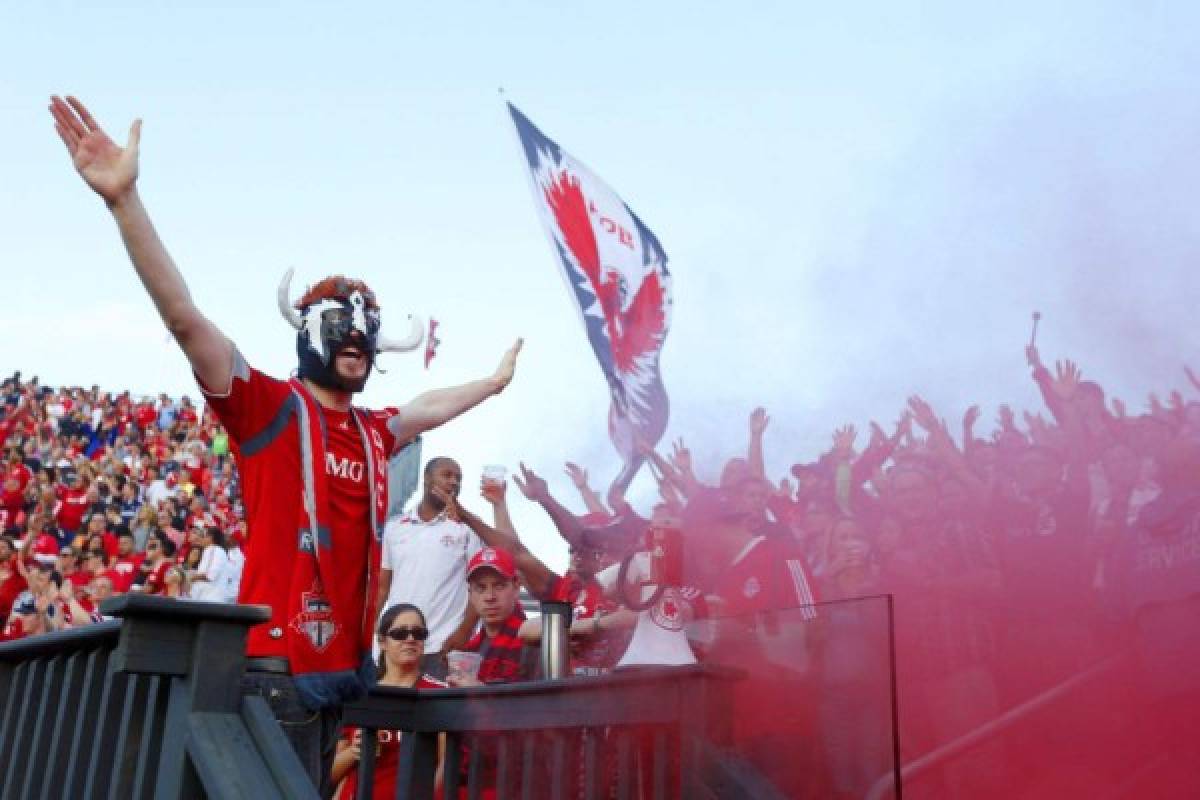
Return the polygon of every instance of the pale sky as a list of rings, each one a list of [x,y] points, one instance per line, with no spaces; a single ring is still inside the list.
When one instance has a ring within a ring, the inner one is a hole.
[[[0,152],[0,257],[8,288],[0,321],[0,370],[40,374],[45,382],[196,394],[186,363],[164,332],[126,259],[109,216],[74,174],[44,110],[50,93],[76,93],[120,142],[134,116],[144,118],[141,192],[199,304],[256,366],[281,377],[295,365],[293,335],[274,309],[274,287],[290,265],[305,284],[336,271],[364,278],[381,298],[385,327],[409,311],[441,320],[443,347],[428,373],[417,356],[387,356],[362,399],[369,405],[401,404],[422,390],[487,375],[515,336],[528,340],[511,390],[427,438],[426,453],[458,457],[472,483],[483,464],[528,462],[548,477],[559,496],[575,502],[560,464],[576,459],[604,486],[619,467],[605,434],[607,392],[532,205],[524,167],[498,88],[540,128],[609,183],[657,235],[670,257],[676,305],[661,365],[673,407],[668,436],[685,435],[707,475],[744,446],[746,414],[758,403],[769,408],[768,466],[776,478],[794,461],[814,459],[838,424],[895,419],[907,394],[920,390],[955,423],[969,402],[981,402],[989,424],[1000,401],[1037,405],[1022,356],[1033,308],[1044,315],[1039,341],[1047,358],[1067,356],[1138,409],[1148,389],[1184,388],[1181,365],[1196,354],[1199,159],[1200,14],[1191,3],[826,4],[550,3],[58,2],[0,6],[0,98],[5,140]],[[514,496],[517,527],[554,568],[565,565],[565,550],[538,511]],[[640,482],[632,494],[645,512],[652,493]]]

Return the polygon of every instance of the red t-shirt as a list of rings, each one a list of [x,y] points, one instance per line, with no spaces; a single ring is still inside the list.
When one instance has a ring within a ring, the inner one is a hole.
[[[377,746],[372,797],[376,800],[392,800],[396,793],[396,782],[398,774],[400,745],[402,732],[398,730],[378,730],[376,736]],[[335,800],[354,800],[357,789],[357,766],[351,768],[337,788]],[[447,684],[427,675],[421,675],[414,687],[418,689],[447,688]],[[342,738],[351,742],[358,729],[347,725],[342,732]]]
[[[70,581],[77,590],[87,587],[90,583],[93,576],[91,573],[81,569],[77,569],[69,574],[64,576]]]
[[[16,571],[15,560],[9,562],[9,576],[0,581],[0,619],[5,619],[9,616],[13,603],[19,594],[27,588],[27,582]]]
[[[32,472],[29,467],[22,463],[17,463],[9,466],[6,470],[5,475],[5,479],[17,479],[20,490],[23,493],[32,478]]]
[[[67,489],[63,496],[57,515],[57,521],[59,526],[68,531],[73,532],[77,531],[82,523],[82,518],[89,505],[86,496],[86,489]]]
[[[753,638],[745,646],[714,660],[730,662],[747,671],[747,675],[732,687],[733,702],[738,711],[733,720],[733,734],[736,741],[745,741],[772,735],[781,736],[805,729],[810,722],[812,700],[797,681],[788,676],[789,688],[781,690],[783,675],[762,650],[760,637],[753,634],[758,628],[758,612],[779,611],[779,617],[771,624],[796,625],[815,618],[818,611],[811,605],[816,601],[803,559],[797,548],[784,542],[759,536],[752,539],[719,578],[714,592],[726,603],[721,616],[736,618],[725,623],[740,629],[742,620],[750,625],[742,633]]]
[[[157,412],[152,404],[140,404],[135,411],[135,416],[138,427],[143,430],[156,422],[158,416]]]
[[[0,631],[0,642],[14,641],[23,638],[27,635],[24,629],[22,620],[18,617],[11,617],[1,633]]]
[[[128,592],[134,578],[138,573],[142,562],[145,558],[144,554],[133,553],[127,556],[118,558],[109,571],[113,576],[115,593],[121,593]]]
[[[25,516],[24,512],[18,509],[16,511],[0,506],[0,531],[6,531],[23,527],[25,520]]]
[[[760,536],[753,538],[729,567],[722,572],[713,592],[725,601],[724,615],[738,616],[759,611],[797,609],[798,618],[811,619],[816,616],[815,609],[811,608],[816,599],[803,557],[797,549],[780,542]]]
[[[23,489],[7,490],[9,489],[0,489],[0,508],[14,514],[22,509],[24,502],[24,494]]]
[[[292,620],[286,619],[297,533],[302,527],[302,476],[297,426],[294,417],[285,423],[259,458],[270,458],[271,469],[249,468],[241,449],[269,428],[292,391],[290,385],[250,368],[247,380],[236,376],[226,397],[213,396],[202,386],[211,408],[229,433],[240,477],[247,524],[246,559],[239,591],[240,603],[265,604],[273,608],[270,622],[250,629],[246,653],[252,657],[288,655],[282,632]],[[342,619],[361,620],[365,614],[371,513],[367,458],[357,426],[347,413],[323,409],[327,442],[325,472],[329,480],[329,520],[336,581],[324,587]],[[384,452],[389,455],[395,448],[395,440],[385,422],[398,411],[391,409],[369,415],[366,421],[382,438]],[[358,638],[359,630],[346,630],[342,634]],[[276,530],[278,538],[273,541],[264,531]]]
[[[160,563],[152,568],[148,574],[143,584],[143,593],[148,595],[157,594],[162,594],[165,589],[165,575],[167,571],[171,566],[171,560],[163,558]]]

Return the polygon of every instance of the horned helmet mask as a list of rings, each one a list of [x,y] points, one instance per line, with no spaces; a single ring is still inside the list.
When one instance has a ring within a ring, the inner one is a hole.
[[[354,393],[362,390],[380,352],[408,352],[420,347],[425,333],[422,319],[409,315],[410,333],[403,340],[391,340],[382,336],[379,309],[374,293],[362,282],[335,276],[320,282],[295,303],[290,301],[290,286],[294,270],[288,269],[278,288],[277,299],[280,312],[297,333],[298,376],[326,388]],[[367,368],[360,378],[347,378],[337,373],[336,364],[337,356],[347,350],[357,350],[367,361]]]

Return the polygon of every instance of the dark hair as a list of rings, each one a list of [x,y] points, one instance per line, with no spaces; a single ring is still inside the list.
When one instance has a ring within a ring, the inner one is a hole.
[[[427,481],[437,467],[444,462],[457,463],[454,459],[446,456],[438,456],[430,459],[426,464],[423,471],[423,476]]]
[[[208,526],[205,529],[205,534],[212,538],[213,544],[219,547],[225,548],[225,538],[224,533],[218,526]]]
[[[403,613],[410,612],[416,613],[420,618],[422,626],[427,628],[428,624],[425,616],[421,609],[415,605],[408,603],[398,603],[387,608],[382,615],[377,626],[377,636],[381,638],[385,636],[398,616]],[[386,671],[386,664],[385,655],[381,647],[376,666],[376,680],[382,678]]]
[[[167,536],[165,532],[160,529],[156,529],[150,532],[149,538],[153,538],[159,542],[165,557],[169,559],[174,557],[177,549],[173,541]]]

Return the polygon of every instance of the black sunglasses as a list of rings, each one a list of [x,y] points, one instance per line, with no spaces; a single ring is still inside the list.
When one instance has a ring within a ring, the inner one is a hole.
[[[428,638],[429,631],[423,627],[397,627],[387,631],[386,636],[395,641],[404,641],[411,637],[413,639],[417,641],[424,641]]]

